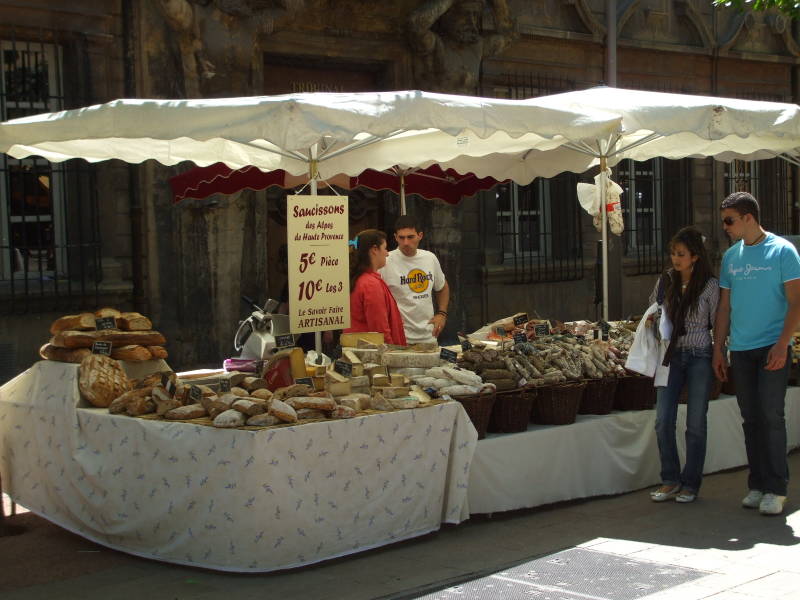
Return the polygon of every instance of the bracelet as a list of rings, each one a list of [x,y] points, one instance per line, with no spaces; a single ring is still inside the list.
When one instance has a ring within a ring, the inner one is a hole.
[[[442,310],[437,310],[435,314],[440,314],[446,317],[448,316],[448,314],[447,312]]]

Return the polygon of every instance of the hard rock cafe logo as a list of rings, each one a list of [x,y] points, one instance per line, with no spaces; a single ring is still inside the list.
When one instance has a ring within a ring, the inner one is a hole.
[[[414,269],[409,272],[407,276],[400,275],[401,285],[408,285],[411,290],[416,293],[420,293],[425,291],[428,289],[429,283],[433,277],[432,273],[426,273],[420,269]]]

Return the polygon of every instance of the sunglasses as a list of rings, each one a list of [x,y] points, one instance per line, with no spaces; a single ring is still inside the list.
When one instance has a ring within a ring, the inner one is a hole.
[[[741,217],[737,217],[727,216],[723,218],[722,219],[723,224],[727,226],[731,226],[735,221],[736,219],[740,219],[741,221]]]

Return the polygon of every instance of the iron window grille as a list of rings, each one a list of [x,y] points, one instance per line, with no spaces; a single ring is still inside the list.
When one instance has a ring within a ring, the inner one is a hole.
[[[791,194],[789,188],[790,175],[787,163],[779,158],[756,161],[735,160],[730,163],[726,163],[724,171],[726,194],[741,191],[750,192],[759,201],[761,225],[767,230],[782,235],[793,233],[792,228]]]
[[[101,268],[96,184],[94,171],[84,160],[52,163],[36,156],[17,160],[3,153],[0,157],[0,302],[3,312],[35,312],[97,305]],[[77,44],[69,48],[70,73],[83,76],[72,76],[71,89],[65,93],[64,70],[65,48],[51,43],[0,39],[0,121],[66,108],[66,94],[73,96],[77,102],[86,101],[80,83],[86,84],[87,65],[78,58],[86,55]]]
[[[503,263],[514,267],[514,283],[551,282],[581,279],[583,275],[583,258],[580,214],[576,191],[578,176],[569,172],[549,179],[539,178],[529,185],[521,186],[513,183],[503,184],[497,187],[497,228],[501,243]]]
[[[635,260],[635,274],[653,274],[663,271],[669,239],[682,227],[692,223],[691,187],[691,159],[673,160],[656,158],[646,161],[623,160],[616,168],[616,180],[623,189],[621,201],[625,229],[624,236],[624,256]]]

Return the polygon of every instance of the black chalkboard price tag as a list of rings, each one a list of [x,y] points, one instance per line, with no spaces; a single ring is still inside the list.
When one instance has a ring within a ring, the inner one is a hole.
[[[100,354],[110,356],[112,349],[112,343],[108,341],[97,341],[92,344],[92,354]]]
[[[534,324],[534,331],[537,338],[542,336],[549,335],[549,327],[545,324]]]
[[[599,323],[601,333],[603,342],[609,340],[609,332],[611,328],[610,324],[602,320]]]
[[[275,337],[276,348],[280,349],[294,346],[294,336],[291,334],[286,334],[282,335],[279,335]]]
[[[161,381],[162,385],[170,396],[173,397],[176,391],[176,387],[173,381],[167,373],[162,373],[161,377]]]
[[[189,392],[189,396],[192,403],[200,403],[202,399],[202,391],[197,385],[191,385]]]
[[[116,319],[112,316],[108,317],[96,318],[95,321],[96,330],[111,330],[116,329]]]
[[[529,319],[527,314],[520,314],[522,315],[518,315],[513,318],[513,322],[515,326],[522,326],[526,323],[527,323]]]
[[[219,380],[219,391],[223,393],[230,392],[231,388],[231,383],[229,378],[225,377],[221,377]]]
[[[528,340],[526,334],[521,332],[519,332],[514,334],[513,339],[515,344],[520,343],[526,343]]]
[[[441,348],[440,353],[440,358],[449,362],[453,363],[457,362],[457,352],[450,350],[446,348]]]
[[[467,351],[471,349],[472,349],[472,345],[467,339],[461,341],[461,345],[462,351]]]
[[[299,385],[304,384],[314,388],[313,381],[311,377],[300,377],[302,378],[297,378],[295,379],[295,383]]]
[[[503,337],[507,336],[506,330],[504,326],[497,326],[494,331],[496,335]]]
[[[334,370],[340,374],[346,377],[350,377],[352,374],[352,364],[341,360],[334,361]]]

